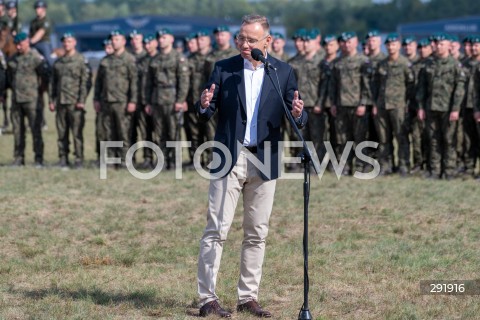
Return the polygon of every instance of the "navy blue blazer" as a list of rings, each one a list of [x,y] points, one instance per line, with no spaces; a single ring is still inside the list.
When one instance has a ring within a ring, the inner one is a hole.
[[[195,107],[201,121],[208,121],[215,113],[219,113],[214,141],[226,146],[231,154],[233,160],[229,167],[227,174],[231,171],[237,160],[245,136],[247,120],[246,111],[246,101],[244,78],[244,60],[240,54],[228,59],[222,60],[216,63],[206,88],[209,89],[214,82],[215,90],[210,104],[204,113],[200,113],[200,101],[197,102]],[[262,180],[269,180],[278,178],[280,174],[279,165],[282,150],[278,149],[278,142],[283,140],[281,133],[282,120],[285,116],[282,100],[276,91],[269,76],[265,73],[260,99],[257,123],[257,157],[263,164],[265,157],[265,142],[270,141],[271,145],[271,169],[269,177],[262,173]],[[295,90],[298,90],[295,75],[290,65],[268,55],[268,61],[277,71],[283,99],[290,110]],[[225,165],[225,154],[214,146],[213,151],[215,158],[215,152],[220,157],[221,163],[217,169],[212,168],[211,175],[218,173]],[[296,121],[299,128],[303,127],[307,120],[307,113],[303,110],[302,115]],[[270,71],[276,86],[278,86],[274,71]]]

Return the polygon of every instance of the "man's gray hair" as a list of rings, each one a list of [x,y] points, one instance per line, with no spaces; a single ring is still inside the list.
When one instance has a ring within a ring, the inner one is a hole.
[[[270,27],[269,22],[266,16],[264,16],[256,14],[249,14],[251,15],[247,15],[243,16],[242,21],[242,25],[245,24],[247,24],[260,23],[265,32],[269,32]]]

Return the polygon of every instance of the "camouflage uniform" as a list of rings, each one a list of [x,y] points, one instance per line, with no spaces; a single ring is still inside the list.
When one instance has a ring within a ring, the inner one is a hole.
[[[290,142],[291,141],[295,141],[299,140],[295,132],[292,128],[287,118],[285,116],[283,119],[283,126],[282,124],[283,130],[282,137],[287,136]],[[288,60],[288,64],[290,64],[298,80],[298,75],[301,71],[300,72],[301,66],[301,62],[304,58],[304,56],[298,53],[297,54]],[[300,148],[289,148],[289,153],[291,157],[297,157],[299,154],[301,150]]]
[[[294,70],[297,79],[298,87],[303,99],[306,112],[308,113],[309,120],[306,126],[302,129],[305,140],[312,141],[320,161],[324,158],[326,152],[324,142],[326,135],[328,118],[324,109],[318,114],[314,112],[314,107],[317,106],[323,107],[320,98],[321,63],[322,59],[320,54],[317,52],[310,60],[305,57],[301,60],[300,60],[298,69]]]
[[[135,64],[135,58],[129,53],[125,51],[119,55],[113,54],[107,56],[101,60],[97,74],[95,86],[94,100],[101,102],[101,107],[104,118],[104,124],[107,139],[111,141],[123,141],[123,147],[120,153],[122,160],[125,160],[126,153],[130,147],[131,135],[131,116],[133,115],[126,110],[128,103],[137,103],[138,95],[137,80],[137,68]],[[109,148],[110,154],[114,154],[113,148]]]
[[[280,55],[278,55],[274,52],[272,51],[268,53],[268,54],[277,59],[285,62],[289,61],[290,57],[289,56],[286,52],[284,52]]]
[[[455,138],[457,123],[449,121],[450,112],[459,111],[464,97],[465,89],[465,74],[459,62],[450,56],[443,59],[438,58],[428,61],[420,73],[417,94],[417,102],[420,109],[426,110],[426,125],[430,143],[430,164],[432,177],[440,178],[443,172],[446,178],[453,177],[456,164]]]
[[[54,64],[52,70],[52,77],[50,85],[50,101],[56,104],[56,123],[58,134],[58,144],[59,158],[63,161],[68,162],[69,144],[69,130],[71,130],[73,136],[75,153],[75,163],[78,164],[82,163],[84,158],[83,134],[83,130],[85,122],[85,109],[76,107],[77,103],[84,104],[88,94],[88,85],[90,73],[87,60],[77,51],[74,55],[60,57]]]
[[[207,122],[199,121],[194,108],[195,102],[199,100],[204,87],[208,80],[210,75],[207,71],[207,68],[210,68],[211,63],[207,64],[207,59],[211,53],[203,55],[198,51],[191,56],[188,61],[189,67],[190,86],[187,100],[188,104],[187,122],[191,131],[192,139],[192,147],[190,152],[192,157],[199,146],[206,141],[213,141],[214,137],[216,124],[215,121],[209,121]],[[211,157],[210,152],[206,156]]]
[[[154,128],[154,132],[159,140],[159,144],[166,158],[167,164],[167,168],[172,165],[173,157],[172,150],[167,151],[166,142],[175,140],[177,128],[177,114],[174,107],[174,103],[184,103],[186,99],[188,91],[188,67],[186,59],[183,55],[172,49],[168,54],[159,53],[150,61],[146,83],[146,100],[152,107],[152,113]]]
[[[140,66],[139,67],[140,60],[144,58],[147,54],[145,50],[142,50],[140,53],[130,52],[134,58],[137,68],[137,94],[138,92],[136,111],[132,113],[131,120],[131,129],[130,131],[131,135],[130,140],[131,138],[131,145],[136,144],[138,137],[137,128],[140,132],[144,132],[144,128],[140,128],[141,122],[140,124],[140,119],[141,115],[144,111],[144,107],[145,107],[142,103],[140,95],[141,95],[142,88]],[[144,151],[148,149],[147,147]],[[135,156],[134,159],[135,161]]]
[[[24,160],[25,140],[26,130],[23,118],[27,118],[33,138],[33,148],[35,156],[35,161],[38,165],[43,163],[43,150],[44,146],[41,132],[42,112],[38,104],[40,88],[48,85],[49,70],[45,60],[31,49],[30,51],[24,54],[17,53],[8,61],[7,68],[7,82],[8,86],[12,91],[12,96],[11,119],[13,127],[14,139],[14,156],[16,164],[23,164]]]
[[[476,160],[480,155],[480,149],[478,144],[479,138],[476,127],[476,122],[474,118],[474,107],[476,96],[478,96],[478,91],[475,92],[474,74],[476,69],[480,66],[480,62],[473,58],[472,58],[465,61],[464,68],[466,75],[466,91],[463,106],[462,104],[463,122],[464,144],[465,149],[464,160],[466,174],[472,176],[474,175]]]
[[[406,119],[407,105],[407,100],[411,95],[415,80],[411,65],[407,58],[400,56],[397,61],[390,61],[388,57],[378,64],[373,84],[375,88],[375,104],[377,107],[377,114],[375,118],[375,124],[379,139],[380,146],[378,152],[378,157],[382,172],[391,172],[389,157],[394,151],[389,149],[394,146],[391,142],[393,137],[397,140],[398,148],[397,152],[400,171],[402,173],[407,173],[409,165],[409,154],[408,131]]]
[[[340,58],[334,65],[332,72],[331,85],[329,89],[330,93],[330,99],[333,105],[337,107],[336,126],[336,140],[342,153],[348,141],[354,141],[355,145],[361,143],[365,137],[365,128],[367,128],[368,118],[367,113],[360,117],[356,115],[357,106],[364,105],[370,101],[370,94],[368,90],[368,83],[370,71],[366,70],[370,67],[368,58],[360,54],[351,57],[346,56]],[[344,174],[351,173],[353,161],[353,152],[350,152],[347,163],[344,169]]]

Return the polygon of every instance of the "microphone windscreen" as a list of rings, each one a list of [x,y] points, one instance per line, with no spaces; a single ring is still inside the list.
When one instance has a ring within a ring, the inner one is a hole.
[[[264,55],[263,54],[262,51],[257,48],[255,48],[251,50],[251,55],[254,60],[259,61],[260,61],[260,57]]]

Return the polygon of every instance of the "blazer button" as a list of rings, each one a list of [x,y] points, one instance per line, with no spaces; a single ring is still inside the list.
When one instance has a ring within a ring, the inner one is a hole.
[[[245,120],[243,120],[242,123],[244,125],[246,125],[247,121]]]

